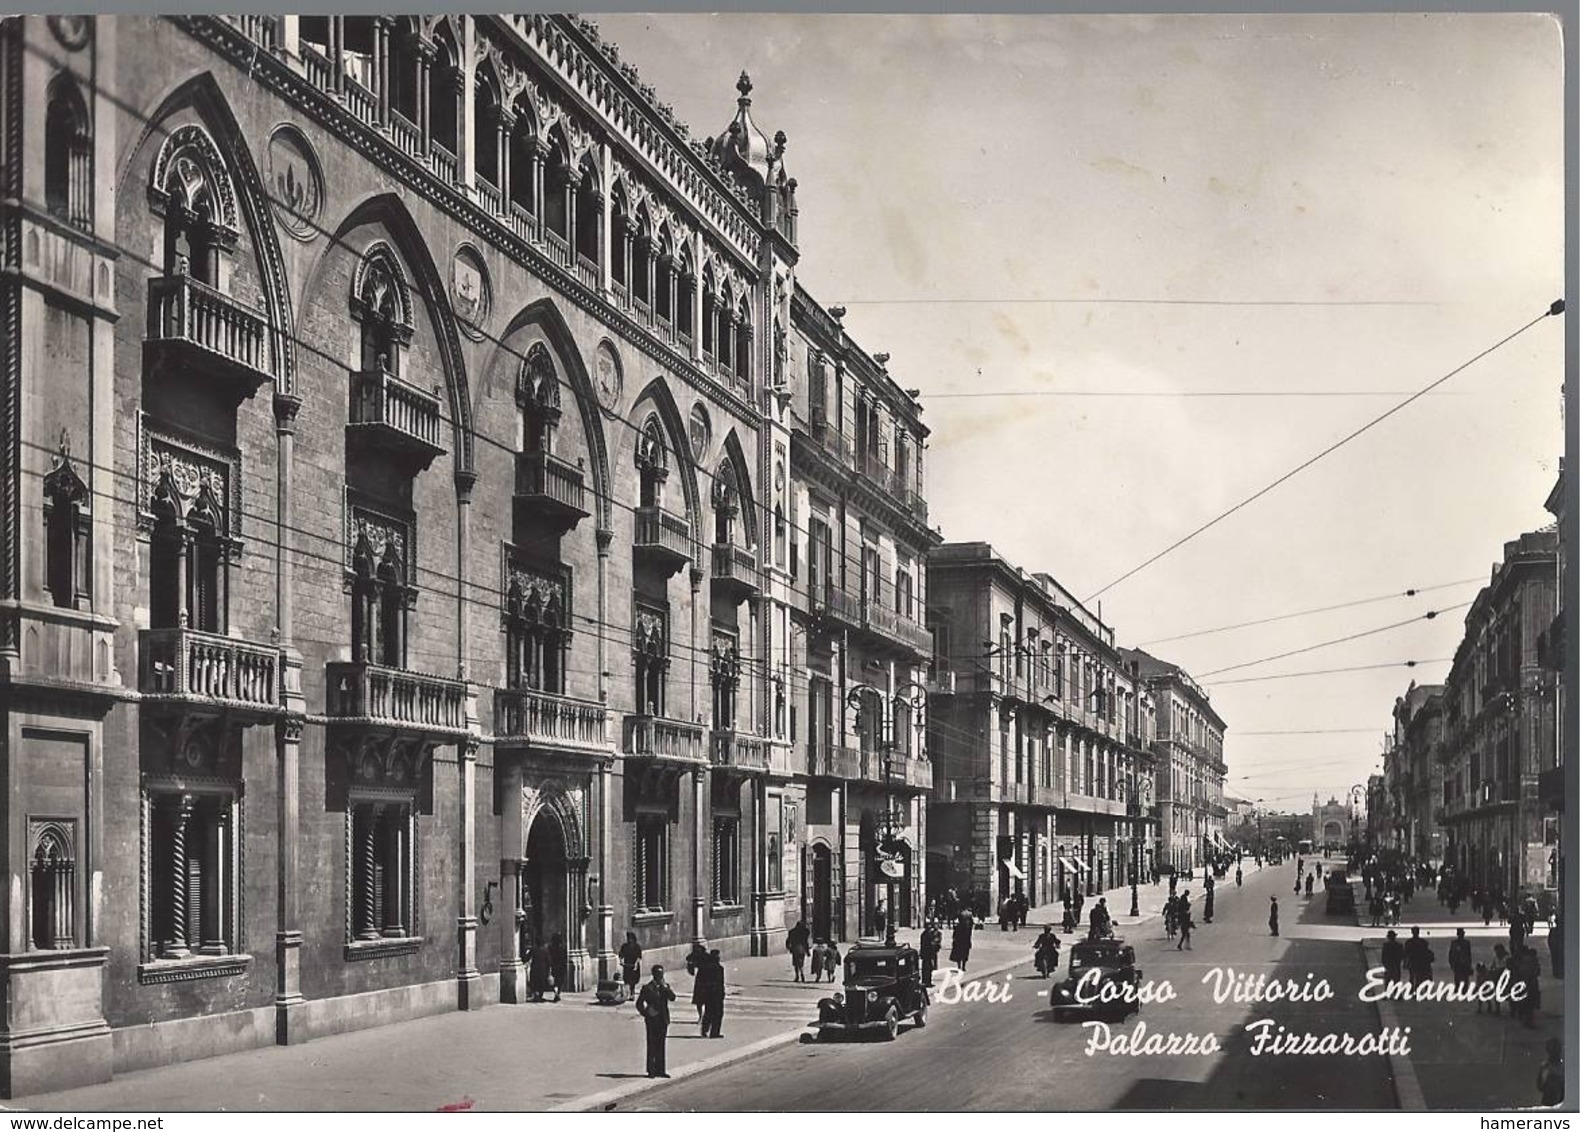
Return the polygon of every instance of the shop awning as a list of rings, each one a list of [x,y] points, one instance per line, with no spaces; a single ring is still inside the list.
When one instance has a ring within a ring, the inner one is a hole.
[[[1058,858],[1063,867],[1067,870],[1073,872],[1078,871],[1074,860],[1068,857],[1062,856]]]
[[[1074,863],[1078,871],[1084,873],[1090,871],[1089,866],[1084,862],[1079,859],[1075,859]]]
[[[1025,874],[1012,860],[1006,859],[1001,862],[1002,866],[1008,871],[1011,877],[1018,879],[1025,880]]]

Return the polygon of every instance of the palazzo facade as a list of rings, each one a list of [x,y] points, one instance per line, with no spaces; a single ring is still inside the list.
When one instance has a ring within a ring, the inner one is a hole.
[[[715,138],[696,139],[589,22],[557,15],[495,17],[18,17],[0,23],[4,396],[0,404],[0,731],[7,802],[0,1093],[11,1096],[103,1080],[116,1072],[526,997],[524,956],[547,947],[568,990],[613,975],[615,947],[632,929],[653,961],[677,957],[699,938],[732,954],[767,953],[797,918],[844,938],[869,928],[882,900],[914,923],[922,903],[927,788],[923,553],[938,540],[926,525],[920,406],[797,282],[797,204],[783,137],[757,128],[746,74]]]

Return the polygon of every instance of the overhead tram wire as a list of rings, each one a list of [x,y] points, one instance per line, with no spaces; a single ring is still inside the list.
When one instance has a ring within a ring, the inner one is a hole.
[[[1436,610],[1430,610],[1423,614],[1397,622],[1276,654],[1212,670],[1200,674],[1197,678],[1201,680],[1214,676],[1310,652],[1408,626],[1420,621],[1434,620],[1439,614],[1469,607],[1470,601]]]
[[[1205,686],[1216,687],[1288,679],[1402,667],[1412,668],[1417,666],[1452,662],[1454,657],[1423,660],[1410,660],[1364,665],[1348,666],[1322,670],[1309,670],[1298,672],[1273,674],[1216,681],[1199,681]]]
[[[1084,604],[1091,602],[1205,532],[1370,430],[1471,366],[1520,336],[1546,318],[1562,314],[1565,308],[1564,299],[1557,299],[1545,311],[1387,410],[1283,474],[1251,495],[1221,512],[1138,565],[1108,583],[1084,599]]]
[[[1462,585],[1482,582],[1485,576],[1479,575],[1471,578],[1428,586],[1412,588],[1397,592],[1320,607],[1179,634],[1172,636],[1139,643],[1137,647],[1141,648],[1250,627],[1254,627],[1314,614],[1337,611],[1364,605],[1414,596]]]

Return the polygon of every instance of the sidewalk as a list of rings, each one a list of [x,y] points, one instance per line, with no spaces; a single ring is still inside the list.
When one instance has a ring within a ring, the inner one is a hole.
[[[286,1047],[278,1046],[120,1075],[107,1084],[20,1098],[9,1105],[10,1110],[59,1111],[533,1111],[594,1108],[655,1085],[644,1073],[644,1026],[633,1005],[599,1007],[589,993],[566,996],[560,1004],[493,1005],[473,1013],[454,1012]],[[682,966],[669,973],[677,995],[668,1045],[668,1069],[675,1080],[797,1041],[816,1016],[816,1002],[837,988],[827,983],[795,983],[786,954],[727,962],[728,993],[722,1039],[708,1040],[698,1036],[691,999],[692,981]],[[1031,962],[1034,931],[1001,933],[991,924],[975,933],[970,975],[976,979]],[[897,939],[917,945],[917,930],[901,930]]]
[[[1539,982],[1541,1006],[1530,1029],[1514,1019],[1508,1002],[1501,1005],[1498,1016],[1474,1003],[1379,1001],[1378,1006],[1382,1026],[1410,1026],[1410,1058],[1392,1058],[1401,1109],[1409,1111],[1489,1110],[1533,1107],[1539,1103],[1536,1081],[1549,1037],[1563,1038],[1565,1002],[1573,990],[1550,973],[1546,925],[1540,925],[1527,942],[1538,951],[1542,972]],[[1495,943],[1508,944],[1508,929],[1495,923],[1487,927],[1465,907],[1453,918],[1432,893],[1419,891],[1403,909],[1396,932],[1403,941],[1417,925],[1435,953],[1434,980],[1451,980],[1447,952],[1457,928],[1464,928],[1472,946],[1474,962],[1491,962]],[[1368,968],[1381,967],[1381,949],[1386,929],[1367,926],[1362,944]]]

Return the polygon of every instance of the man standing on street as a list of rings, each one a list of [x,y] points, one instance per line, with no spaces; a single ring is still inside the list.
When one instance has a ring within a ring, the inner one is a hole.
[[[1210,874],[1205,881],[1204,916],[1204,923],[1210,925],[1213,921],[1215,883]]]
[[[1430,948],[1426,940],[1421,937],[1419,926],[1412,926],[1411,937],[1404,945],[1404,955],[1405,965],[1413,987],[1431,978],[1431,967],[1436,957]]]
[[[1386,932],[1386,939],[1382,947],[1381,962],[1387,983],[1394,983],[1400,981],[1402,968],[1404,961],[1404,947],[1398,940],[1396,931],[1390,930]]]
[[[646,1056],[647,1076],[652,1077],[669,1078],[666,1068],[666,1048],[667,1032],[670,1022],[669,1003],[675,1001],[675,991],[665,982],[663,965],[654,965],[651,970],[652,978],[640,991],[636,1007],[645,1020],[647,1044]]]
[[[1177,899],[1177,916],[1180,938],[1177,944],[1177,950],[1190,947],[1190,936],[1193,925],[1191,917],[1191,907],[1189,897],[1189,890],[1183,889]]]
[[[1276,896],[1270,896],[1270,909],[1268,921],[1271,935],[1275,937],[1279,936],[1279,908]]]
[[[726,976],[719,950],[714,948],[709,954],[709,962],[699,970],[697,978],[698,985],[703,991],[703,1006],[702,1033],[705,1038],[722,1038],[721,1029],[725,1006],[726,988]]]
[[[1456,938],[1451,942],[1448,953],[1448,961],[1454,980],[1454,986],[1458,990],[1468,987],[1474,967],[1470,942],[1466,937],[1464,928],[1457,928]]]

